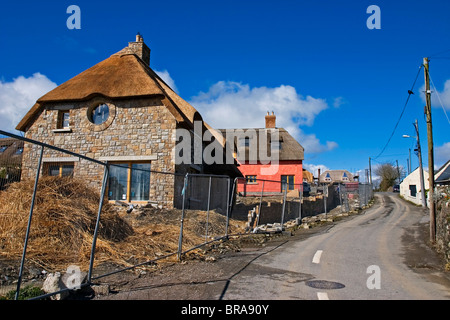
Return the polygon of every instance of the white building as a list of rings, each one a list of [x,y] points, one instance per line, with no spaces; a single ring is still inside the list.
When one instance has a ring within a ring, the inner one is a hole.
[[[420,177],[420,167],[418,167],[410,174],[404,179],[400,185],[400,195],[405,199],[414,203],[418,205],[422,205],[422,201]],[[423,174],[424,180],[425,190],[429,189],[429,176],[428,172],[424,170]]]

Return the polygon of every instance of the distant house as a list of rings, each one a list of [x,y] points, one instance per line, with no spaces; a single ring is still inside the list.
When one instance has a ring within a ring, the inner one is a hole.
[[[400,195],[405,199],[414,203],[418,205],[422,205],[421,185],[420,178],[420,167],[418,167],[405,178],[400,184]],[[441,186],[450,185],[450,159],[434,173],[435,182],[435,186]],[[428,171],[424,170],[423,173],[425,190],[427,191],[429,188],[429,175]],[[428,205],[429,200],[427,197],[426,202]]]
[[[269,111],[265,117],[265,128],[240,128],[234,130],[242,130],[244,136],[235,143],[237,147],[235,156],[239,165],[238,169],[245,178],[245,181],[240,180],[238,186],[238,192],[247,195],[254,195],[259,194],[263,191],[264,195],[277,194],[281,194],[286,188],[287,191],[298,190],[303,183],[303,170],[304,148],[283,128],[276,128],[276,117],[274,113],[269,114]],[[276,154],[276,166],[273,162],[268,163],[261,159],[261,155],[266,153],[272,156]],[[221,129],[223,136],[227,139],[226,134],[227,130]],[[276,139],[270,136],[276,132]],[[247,134],[251,131],[254,135]]]
[[[400,184],[400,195],[405,199],[414,203],[418,205],[422,204],[421,186],[420,175],[420,167],[418,167],[405,178]],[[428,172],[424,170],[423,173],[425,190],[429,189],[429,176]]]
[[[435,172],[435,184],[438,185],[450,185],[450,160],[449,160]]]
[[[310,184],[314,182],[314,178],[313,174],[305,169],[303,169],[303,182],[306,182]]]
[[[26,137],[115,165],[110,168],[107,194],[110,201],[142,202],[153,201],[167,207],[173,207],[183,188],[183,181],[170,174],[160,174],[156,172],[178,173],[182,176],[187,173],[203,173],[226,174],[232,177],[240,175],[234,164],[218,166],[211,165],[206,166],[201,162],[177,162],[179,156],[176,152],[177,134],[182,131],[189,133],[193,145],[195,131],[198,136],[210,129],[215,138],[218,133],[210,128],[196,109],[177,94],[150,67],[150,50],[138,33],[135,42],[129,42],[128,46],[55,88],[40,98],[19,123],[15,129],[25,132]],[[103,169],[85,160],[47,149],[43,158],[42,174],[54,176],[72,176],[84,179],[89,183],[100,187]],[[30,143],[24,144],[22,177],[32,177],[36,171],[39,147]],[[206,147],[202,141],[200,153]]]
[[[9,183],[17,181],[20,181],[21,172],[22,156],[24,148],[24,144],[23,141],[11,138],[0,138],[0,190],[2,189]]]
[[[355,181],[353,176],[349,171],[345,170],[328,170],[323,172],[320,176],[320,183],[326,183],[330,184],[337,183],[346,183]]]

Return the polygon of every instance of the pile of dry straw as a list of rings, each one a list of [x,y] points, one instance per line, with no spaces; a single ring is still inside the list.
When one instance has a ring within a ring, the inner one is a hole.
[[[66,269],[68,265],[75,264],[84,269],[88,267],[99,202],[99,192],[89,187],[82,181],[72,178],[41,177],[39,181],[27,250],[26,261],[49,271],[61,271]],[[180,210],[156,210],[152,208],[144,208],[128,214],[125,209],[113,205],[105,201],[101,215],[95,257],[96,265],[107,262],[122,266],[129,266],[175,252],[178,247],[178,239],[180,231]],[[29,213],[34,182],[29,180],[11,184],[6,190],[0,192],[0,261],[18,261],[22,254]],[[188,212],[184,223],[183,250],[205,241],[205,212]],[[208,231],[210,236],[214,236],[213,229],[224,235],[225,217],[211,210],[208,219]],[[230,224],[234,232],[239,232],[243,226],[237,222]]]

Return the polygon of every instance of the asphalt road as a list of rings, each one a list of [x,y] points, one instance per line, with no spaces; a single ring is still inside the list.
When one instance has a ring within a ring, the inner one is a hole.
[[[411,205],[398,198],[398,194],[378,193],[376,197],[376,203],[364,213],[346,221],[331,225],[323,231],[305,239],[297,241],[290,241],[271,250],[255,259],[231,279],[222,293],[221,299],[241,300],[245,299],[280,300],[300,299],[313,300],[348,300],[357,299],[361,300],[416,299],[422,300],[431,299],[450,299],[450,283],[448,274],[442,272],[441,263],[434,252],[427,245],[428,212],[422,208]]]

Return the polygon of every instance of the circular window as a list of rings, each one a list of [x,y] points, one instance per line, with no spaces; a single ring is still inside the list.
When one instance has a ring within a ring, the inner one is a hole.
[[[90,121],[96,125],[102,124],[107,121],[110,111],[109,113],[109,108],[107,104],[103,103],[102,103],[93,108],[90,114],[89,119]]]

